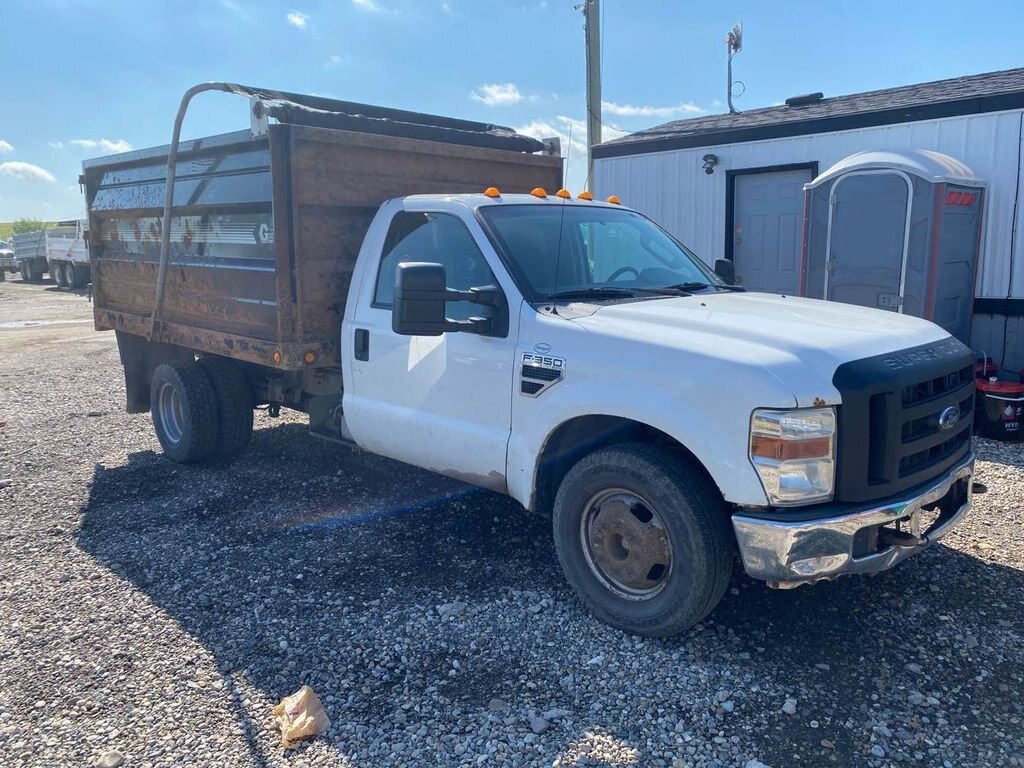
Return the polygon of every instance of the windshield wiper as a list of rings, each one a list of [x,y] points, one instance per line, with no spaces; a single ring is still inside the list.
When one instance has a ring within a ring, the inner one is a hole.
[[[587,288],[559,291],[545,296],[545,300],[561,299],[588,298],[629,298],[634,297],[636,293],[634,289],[611,287],[603,287],[596,286]]]
[[[709,289],[714,289],[735,292],[741,292],[746,290],[739,286],[720,284],[715,284],[695,281],[691,281],[661,287],[664,289],[668,289],[688,292]]]

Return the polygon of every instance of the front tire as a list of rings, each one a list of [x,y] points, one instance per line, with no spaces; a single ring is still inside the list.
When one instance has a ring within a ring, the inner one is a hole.
[[[727,510],[718,489],[684,456],[647,444],[625,444],[599,450],[581,459],[566,475],[554,500],[553,523],[555,547],[565,576],[585,605],[602,621],[629,632],[652,637],[666,637],[695,625],[718,604],[728,585],[733,564]]]
[[[165,454],[177,463],[192,463],[209,457],[216,445],[218,417],[213,387],[204,370],[195,362],[162,363],[154,372],[151,384],[151,414],[156,434]]]

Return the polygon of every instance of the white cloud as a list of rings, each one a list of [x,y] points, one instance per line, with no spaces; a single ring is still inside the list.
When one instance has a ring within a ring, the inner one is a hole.
[[[490,106],[504,106],[518,103],[524,99],[518,88],[514,83],[505,83],[503,84],[484,84],[479,86],[471,92],[471,98]]]
[[[113,140],[103,138],[99,139],[75,139],[70,141],[70,143],[84,149],[94,150],[98,150],[105,154],[119,153],[131,151],[133,148],[130,143],[123,139]]]
[[[47,144],[52,148],[56,150],[63,150],[65,146],[63,142],[58,140],[59,141],[51,141]]]
[[[586,124],[583,120],[562,115],[553,120],[537,119],[515,128],[516,132],[539,139],[556,137],[560,139],[562,156],[566,159],[566,187],[572,190],[580,190],[584,188],[586,180],[586,153],[587,145]],[[616,126],[605,123],[602,130],[602,140],[607,141],[629,134]]]
[[[353,5],[358,9],[369,12],[381,12],[383,9],[376,0],[352,0]]]
[[[447,0],[441,0],[440,7],[441,11],[447,15],[453,15],[453,10],[450,4]]]
[[[682,103],[672,106],[624,105],[609,101],[602,101],[602,110],[613,115],[625,117],[668,117],[678,115],[687,115],[694,116],[703,114],[707,111],[690,102]]]
[[[45,169],[27,162],[15,161],[0,163],[0,174],[27,181],[37,181],[49,183],[55,183],[56,179],[54,175]]]
[[[8,154],[14,151],[13,145],[8,142],[4,140],[0,139],[0,154]]]
[[[286,14],[286,19],[289,24],[299,29],[306,29],[311,17],[304,13],[297,11],[292,11]]]
[[[342,61],[342,57],[337,54],[330,54],[327,58],[323,66],[330,67],[334,67],[339,65]]]

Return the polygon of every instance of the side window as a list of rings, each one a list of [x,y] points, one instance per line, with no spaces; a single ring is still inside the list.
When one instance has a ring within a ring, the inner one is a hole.
[[[385,243],[374,295],[374,307],[391,308],[393,301],[397,265],[406,262],[426,262],[439,263],[445,266],[448,287],[462,290],[496,283],[493,274],[467,228],[456,216],[441,213],[400,212],[393,218]],[[462,320],[481,313],[479,306],[468,302],[450,302],[446,313],[453,319]]]

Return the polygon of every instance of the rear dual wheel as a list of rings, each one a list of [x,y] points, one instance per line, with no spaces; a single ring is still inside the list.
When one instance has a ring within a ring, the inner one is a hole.
[[[216,358],[215,362],[175,362],[161,364],[154,373],[151,384],[151,415],[157,437],[166,455],[178,463],[192,463],[216,456],[226,458],[240,453],[247,445],[252,427],[252,399],[244,375],[238,367],[229,361]]]
[[[66,266],[65,278],[70,288],[77,290],[85,287],[88,282],[89,272],[89,267],[71,263]]]
[[[565,576],[585,605],[602,621],[636,634],[657,637],[673,635],[695,625],[715,607],[727,588],[733,565],[727,511],[719,491],[696,466],[677,453],[647,444],[626,444],[599,450],[583,458],[567,473],[556,496],[553,517],[555,547]]]
[[[65,276],[65,264],[57,262],[50,265],[50,274],[58,288],[67,288],[68,286]]]

